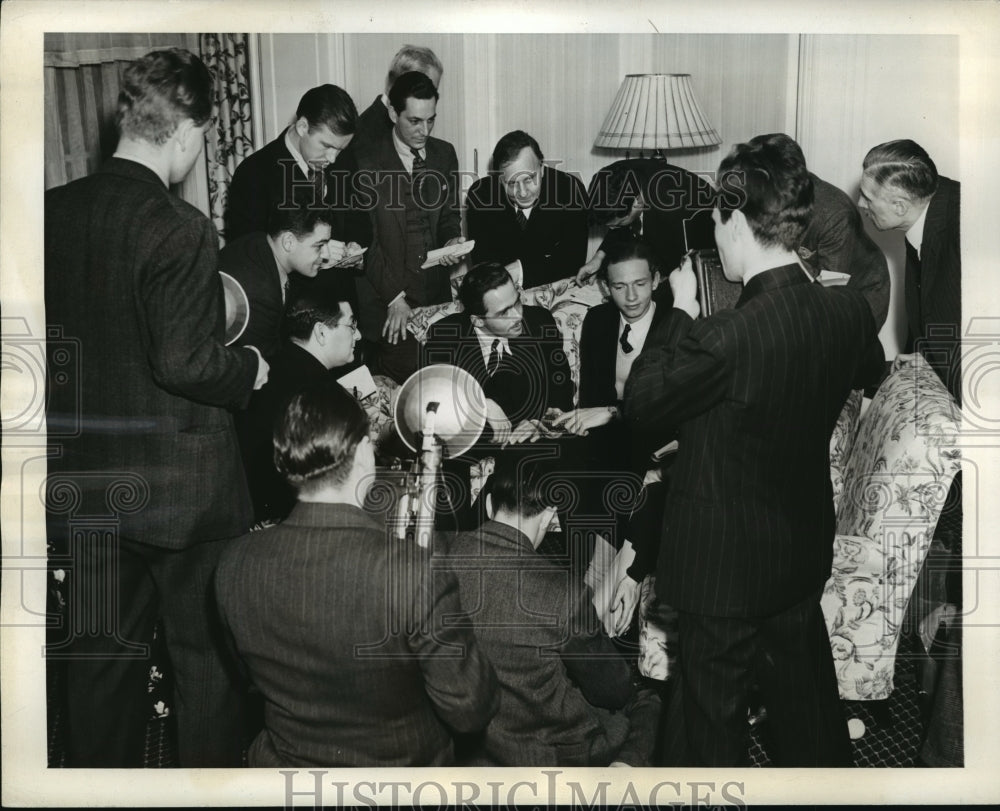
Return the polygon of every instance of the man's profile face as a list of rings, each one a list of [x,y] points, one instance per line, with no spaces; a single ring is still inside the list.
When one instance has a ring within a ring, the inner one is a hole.
[[[341,315],[338,322],[335,326],[329,327],[327,332],[329,369],[345,365],[354,360],[356,342],[361,337],[351,305],[347,302],[340,302]]]
[[[333,132],[327,124],[321,124],[311,128],[306,118],[300,117],[296,123],[296,131],[299,136],[299,151],[305,161],[316,169],[321,169],[334,162],[342,151],[347,147],[353,138],[353,134],[347,135],[339,135]]]
[[[406,100],[406,108],[398,114],[390,105],[389,112],[396,132],[401,141],[412,149],[423,149],[434,127],[436,116],[436,98],[420,99],[409,97]]]
[[[523,307],[519,294],[511,280],[503,285],[486,292],[483,296],[484,315],[477,317],[479,321],[478,326],[498,338],[510,338],[520,336],[523,331]]]
[[[871,221],[876,228],[881,231],[897,229],[904,225],[903,218],[896,202],[899,194],[894,194],[892,189],[879,184],[867,174],[863,174],[860,185],[860,192],[858,204],[860,209]]]
[[[289,271],[297,272],[308,277],[315,277],[326,258],[326,247],[331,235],[331,228],[329,224],[320,222],[316,224],[312,233],[301,238],[297,237],[289,231],[284,235],[291,238],[285,242]]]
[[[534,205],[539,196],[541,176],[543,170],[541,162],[531,147],[527,146],[523,148],[513,160],[503,166],[501,170],[501,180],[508,198],[513,206],[523,209],[529,208]]]
[[[644,317],[651,307],[653,292],[659,283],[659,274],[652,274],[648,262],[644,259],[635,258],[609,265],[607,273],[607,283],[612,301],[628,323],[633,323]]]

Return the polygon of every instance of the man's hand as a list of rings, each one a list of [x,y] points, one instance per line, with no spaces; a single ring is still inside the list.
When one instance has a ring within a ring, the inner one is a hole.
[[[604,251],[598,250],[592,258],[584,265],[579,269],[575,277],[576,283],[580,286],[587,284],[591,284],[594,280],[595,275],[599,269],[605,255]]]
[[[684,310],[693,318],[697,318],[700,313],[700,307],[697,300],[697,279],[693,270],[693,266],[690,256],[685,256],[681,263],[680,267],[671,272],[668,279],[674,301],[674,307]]]
[[[444,256],[439,260],[439,264],[446,266],[456,265],[462,261],[465,258],[461,256]],[[444,247],[450,246],[456,244],[463,243],[466,241],[464,237],[460,236],[451,239],[445,243]]]
[[[917,353],[901,353],[896,356],[892,364],[892,371],[895,372],[902,368],[912,365],[915,361]]]
[[[268,379],[269,369],[269,364],[263,358],[258,349],[254,346],[248,344],[247,348],[251,349],[256,354],[258,361],[257,372],[255,382],[253,387],[255,391],[261,389],[266,383]]]
[[[500,406],[493,399],[486,399],[486,419],[493,432],[493,440],[496,444],[505,445],[512,432],[512,425],[506,414]]]
[[[537,440],[542,433],[542,427],[540,421],[527,419],[524,420],[512,431],[507,444],[519,444],[523,442],[533,442]]]
[[[387,317],[382,330],[382,336],[391,344],[404,341],[406,337],[406,328],[411,312],[411,308],[406,302],[404,297],[400,296],[387,307]]]
[[[612,420],[613,414],[607,406],[596,406],[598,407],[579,408],[562,415],[552,421],[553,427],[564,427],[568,432],[586,437],[590,429],[605,425]]]
[[[324,247],[325,255],[321,264],[321,268],[328,268],[338,263],[347,256],[346,246],[343,242],[331,238],[326,243]]]
[[[625,633],[631,624],[638,603],[639,593],[639,583],[623,572],[618,581],[611,603],[608,621],[606,623],[609,636],[616,637]]]

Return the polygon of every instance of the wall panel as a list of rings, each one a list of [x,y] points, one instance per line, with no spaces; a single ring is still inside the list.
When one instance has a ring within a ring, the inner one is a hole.
[[[812,171],[857,198],[862,161],[868,149],[877,144],[899,138],[913,138],[929,152],[942,174],[958,179],[959,153],[959,38],[954,36],[801,36],[797,137]],[[893,286],[889,317],[880,335],[888,357],[894,357],[906,337],[903,301],[904,241],[901,232],[878,233],[867,223],[868,230],[888,256]]]

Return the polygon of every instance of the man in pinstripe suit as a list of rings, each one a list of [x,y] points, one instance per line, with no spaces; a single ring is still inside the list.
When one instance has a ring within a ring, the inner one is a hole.
[[[770,719],[772,761],[777,765],[822,766],[851,765],[852,754],[818,600],[831,568],[835,524],[827,447],[835,421],[850,390],[877,376],[883,359],[874,319],[863,297],[852,289],[815,286],[794,253],[812,212],[814,189],[807,172],[788,167],[772,144],[737,145],[719,166],[720,193],[714,213],[716,238],[727,277],[745,286],[736,307],[699,321],[695,277],[688,262],[669,277],[675,306],[634,364],[625,391],[625,415],[643,427],[652,423],[677,425],[680,445],[666,506],[656,585],[660,598],[679,612],[679,666],[665,716],[663,757],[669,765],[739,765],[748,763],[748,695],[755,684],[760,688]]]
[[[444,567],[432,571],[429,553],[416,544],[399,541],[361,508],[374,477],[374,459],[366,415],[360,405],[334,381],[308,387],[293,397],[275,429],[275,464],[298,493],[298,502],[284,523],[245,536],[226,550],[216,575],[217,604],[235,648],[264,699],[264,728],[249,747],[250,767],[301,766],[441,766],[454,762],[452,731],[468,734],[483,729],[499,707],[496,676],[470,628],[443,623],[461,613],[457,581]]]

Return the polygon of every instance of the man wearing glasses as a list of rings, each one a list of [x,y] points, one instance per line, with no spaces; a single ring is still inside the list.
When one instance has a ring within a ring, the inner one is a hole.
[[[579,178],[543,164],[543,155],[537,141],[528,133],[518,130],[505,135],[496,143],[491,162],[491,174],[474,182],[467,197],[467,226],[469,237],[477,243],[472,255],[475,262],[491,261],[506,265],[519,260],[523,273],[523,287],[527,288],[573,276],[586,258],[588,231],[585,189]]]

